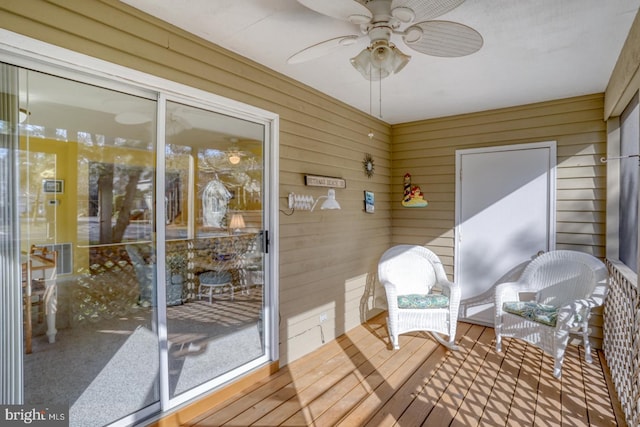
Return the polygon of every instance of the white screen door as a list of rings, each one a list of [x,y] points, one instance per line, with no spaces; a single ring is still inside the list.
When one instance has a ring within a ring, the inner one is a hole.
[[[456,151],[456,210],[455,281],[461,286],[462,296],[460,318],[476,323],[492,325],[494,316],[493,303],[493,289],[496,284],[508,280],[539,252],[553,249],[555,245],[555,167],[556,157],[555,142],[537,143]]]

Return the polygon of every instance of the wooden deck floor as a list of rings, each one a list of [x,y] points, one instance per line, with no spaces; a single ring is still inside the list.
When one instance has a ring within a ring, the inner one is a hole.
[[[402,426],[610,426],[623,425],[623,421],[617,419],[609,394],[601,352],[593,351],[594,364],[585,364],[582,347],[570,346],[564,363],[562,379],[557,381],[552,375],[553,359],[519,340],[505,340],[502,353],[495,353],[493,329],[459,322],[457,339],[461,351],[449,352],[432,338],[424,333],[401,335],[399,351],[389,349],[384,317],[379,316],[285,367],[269,378],[230,398],[189,424],[195,426]]]

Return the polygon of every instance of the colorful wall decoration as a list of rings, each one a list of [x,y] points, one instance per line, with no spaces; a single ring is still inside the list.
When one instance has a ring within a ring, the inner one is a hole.
[[[411,181],[411,176],[408,172],[404,176],[404,191],[402,203],[402,206],[407,207],[426,207],[428,204],[427,200],[424,199],[424,196],[419,186],[412,186]]]

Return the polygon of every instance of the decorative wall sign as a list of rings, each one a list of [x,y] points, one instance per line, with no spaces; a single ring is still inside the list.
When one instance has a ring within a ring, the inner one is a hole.
[[[419,186],[411,186],[411,176],[408,172],[404,176],[404,191],[402,203],[402,206],[407,207],[425,207],[429,204],[424,198],[423,194]]]
[[[308,186],[331,187],[332,188],[346,188],[346,181],[340,178],[323,176],[305,175],[305,185]]]
[[[374,213],[374,193],[369,191],[364,191],[364,196],[365,212],[368,213]]]
[[[43,180],[43,191],[46,193],[63,193],[64,191],[64,180]]]
[[[372,175],[373,177],[375,167],[373,158],[372,157],[369,153],[366,153],[363,162],[362,161],[365,175],[370,179]]]

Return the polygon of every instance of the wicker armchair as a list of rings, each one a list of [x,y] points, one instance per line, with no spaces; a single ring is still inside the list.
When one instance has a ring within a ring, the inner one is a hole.
[[[438,342],[453,350],[457,350],[455,339],[458,311],[460,300],[460,288],[448,280],[441,262],[435,254],[422,246],[406,245],[398,245],[387,250],[381,257],[378,267],[378,278],[385,289],[388,305],[388,316],[387,321],[391,343],[395,350],[399,348],[398,334],[416,331],[429,331]],[[448,336],[446,340],[440,334]]]
[[[517,282],[504,283],[497,286],[495,292],[495,320],[496,350],[501,351],[502,337],[518,338],[538,347],[555,359],[553,376],[560,378],[563,359],[570,333],[581,334],[585,349],[585,360],[590,364],[592,360],[589,338],[588,322],[591,308],[603,305],[608,286],[608,272],[603,262],[591,255],[575,251],[559,250],[542,254],[531,262],[525,269]]]

